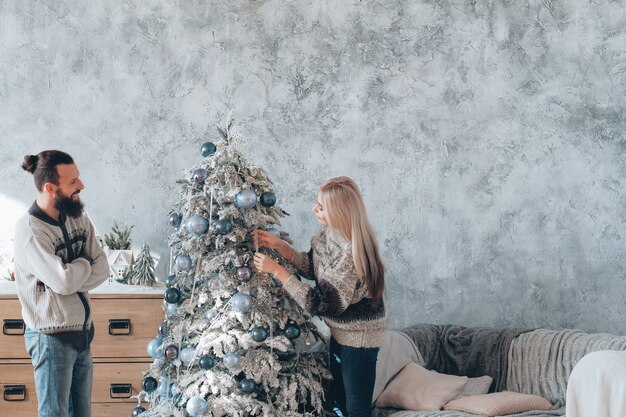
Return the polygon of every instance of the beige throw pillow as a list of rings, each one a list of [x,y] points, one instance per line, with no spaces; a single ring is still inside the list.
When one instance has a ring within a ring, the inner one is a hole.
[[[469,378],[456,376],[440,374],[436,372],[427,370],[418,364],[411,362],[405,366],[395,379],[391,381],[376,401],[375,405],[379,408],[393,408],[418,411],[436,411],[460,393]]]
[[[548,410],[552,408],[551,404],[545,399],[536,395],[525,394],[508,391],[474,396],[469,396],[451,401],[444,406],[444,410],[459,411],[487,416],[499,416],[520,413],[533,410]]]
[[[476,395],[481,395],[489,393],[489,389],[494,379],[490,376],[486,375],[481,377],[469,378],[466,384],[460,394],[455,397],[455,399]]]

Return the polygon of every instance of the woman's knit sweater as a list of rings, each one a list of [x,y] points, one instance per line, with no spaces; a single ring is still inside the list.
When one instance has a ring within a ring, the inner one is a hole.
[[[295,273],[282,286],[300,306],[312,314],[321,316],[330,329],[333,337],[339,344],[355,347],[380,347],[388,322],[383,301],[376,305],[372,302],[371,295],[363,280],[357,275],[353,260],[351,244],[338,234],[336,236],[325,226],[311,241],[311,250],[307,253],[296,252],[290,262],[301,276],[315,280],[316,285],[312,287],[301,281]]]

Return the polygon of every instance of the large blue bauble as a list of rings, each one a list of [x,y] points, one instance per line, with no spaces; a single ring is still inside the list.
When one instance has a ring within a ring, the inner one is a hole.
[[[195,348],[191,347],[186,347],[181,350],[180,354],[180,358],[182,362],[186,365],[190,364],[193,360],[195,355]]]
[[[178,213],[171,213],[169,216],[168,220],[171,225],[176,228],[177,228],[180,226],[182,218],[182,215]]]
[[[261,194],[260,198],[260,202],[262,206],[266,207],[270,207],[275,205],[277,200],[275,194],[271,192],[265,192]]]
[[[202,216],[195,214],[188,220],[186,224],[188,233],[197,236],[205,234],[208,230],[209,226],[209,220]]]
[[[235,200],[236,205],[240,208],[247,209],[255,207],[256,203],[257,197],[255,192],[249,189],[243,189],[236,195]]]
[[[146,409],[145,408],[141,406],[138,406],[134,408],[131,415],[133,417],[137,417],[142,413],[146,411]]]
[[[248,394],[252,393],[257,389],[257,385],[255,381],[251,379],[244,379],[239,383],[239,387],[242,393],[244,393]]]
[[[250,280],[252,276],[252,272],[250,268],[245,266],[243,267],[238,268],[237,273],[237,277],[240,281],[245,282],[251,281]]]
[[[300,336],[301,332],[300,328],[297,324],[293,323],[288,323],[285,327],[284,333],[287,338],[292,340],[296,339]]]
[[[230,221],[230,219],[219,219],[215,224],[215,232],[221,235],[225,235],[231,232],[232,230],[232,225]]]
[[[202,145],[201,149],[201,153],[203,157],[207,157],[212,155],[216,152],[216,148],[217,149],[215,144],[211,142],[207,142]]]
[[[203,185],[208,177],[208,172],[206,169],[200,168],[194,171],[192,175],[193,179],[195,180],[198,185]]]
[[[158,352],[158,348],[160,347],[162,342],[160,339],[156,338],[150,341],[147,346],[147,352],[148,356],[149,356],[156,359],[163,357],[163,354]]]
[[[208,410],[208,405],[206,401],[203,397],[199,396],[192,396],[188,401],[186,407],[187,412],[190,416],[194,417],[198,417],[202,416],[206,414]]]
[[[252,299],[249,295],[239,292],[232,296],[231,300],[232,310],[239,313],[247,313],[251,310],[252,306]]]
[[[175,304],[179,303],[182,298],[182,294],[180,290],[176,288],[169,288],[165,291],[164,296],[164,298],[166,302],[171,304]]]
[[[143,379],[141,384],[142,388],[142,389],[148,393],[154,392],[157,388],[158,387],[158,383],[156,379],[154,377],[148,376]]]
[[[215,359],[212,356],[208,355],[204,355],[202,356],[201,356],[198,363],[200,368],[204,370],[208,370],[214,367],[215,363]]]
[[[176,267],[179,272],[185,272],[190,270],[192,266],[192,260],[190,256],[188,255],[178,255],[175,260]]]
[[[266,340],[268,336],[268,330],[261,326],[257,326],[250,331],[252,339],[256,342],[262,342]]]
[[[230,370],[237,368],[240,364],[241,358],[239,354],[235,352],[233,352],[226,354],[223,358],[223,362],[224,366]]]

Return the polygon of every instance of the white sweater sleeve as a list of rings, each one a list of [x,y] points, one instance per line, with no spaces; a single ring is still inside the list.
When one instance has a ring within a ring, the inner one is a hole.
[[[73,262],[66,264],[63,263],[62,259],[54,254],[54,249],[51,242],[47,243],[42,242],[32,235],[27,238],[25,244],[25,253],[24,254],[27,258],[27,268],[38,280],[42,282],[53,291],[62,295],[70,295],[79,291],[85,283],[92,271],[91,263],[85,258],[77,258]]]
[[[86,244],[85,254],[92,258],[91,271],[87,279],[83,284],[79,291],[88,291],[93,289],[100,285],[108,278],[109,270],[108,261],[106,255],[97,241],[95,237],[95,230],[92,223],[89,221],[89,227],[88,238]]]

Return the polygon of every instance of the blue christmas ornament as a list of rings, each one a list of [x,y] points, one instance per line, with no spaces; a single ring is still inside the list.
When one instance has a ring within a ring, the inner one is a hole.
[[[252,306],[252,299],[249,295],[239,292],[232,296],[231,300],[232,310],[239,313],[247,313],[251,310]]]
[[[131,415],[133,417],[137,417],[142,413],[146,411],[146,409],[145,408],[141,406],[138,406],[134,408]]]
[[[176,388],[176,383],[172,383],[170,384],[169,395],[173,397],[175,396]]]
[[[165,291],[164,296],[164,298],[166,302],[171,304],[175,304],[179,303],[182,298],[182,294],[180,290],[176,288],[169,288]]]
[[[177,358],[179,354],[179,350],[177,346],[175,345],[168,345],[164,350],[164,354],[167,359],[172,360],[176,359]]]
[[[262,206],[266,207],[270,207],[275,205],[277,200],[275,194],[271,192],[265,192],[261,194],[260,198],[260,202]]]
[[[181,350],[180,354],[180,358],[182,362],[186,365],[189,365],[193,360],[195,356],[195,348],[191,347],[186,347]]]
[[[157,395],[164,397],[167,397],[169,393],[169,381],[166,377],[162,377],[161,380],[159,387],[157,391]]]
[[[192,260],[190,256],[188,255],[178,255],[175,260],[177,271],[181,272],[185,272],[190,270],[192,266]]]
[[[203,317],[204,321],[208,324],[210,325],[213,321],[218,315],[218,312],[214,309],[210,309],[206,311]]]
[[[249,282],[252,276],[252,272],[250,268],[245,266],[243,267],[238,268],[237,273],[237,279],[243,282]]]
[[[182,215],[178,213],[171,213],[168,218],[168,222],[174,227],[177,228],[180,226],[182,219]]]
[[[266,340],[268,336],[268,330],[261,326],[255,326],[251,331],[251,335],[252,339],[256,342],[262,342]]]
[[[170,274],[172,275],[168,275],[164,280],[164,282],[168,288],[173,284],[176,278],[176,275],[174,274]]]
[[[251,379],[244,379],[239,383],[239,387],[242,393],[244,393],[248,394],[252,393],[257,389],[257,385],[255,381]]]
[[[203,185],[208,177],[208,171],[205,169],[201,168],[195,170],[192,175],[193,179],[195,180],[198,185]]]
[[[240,364],[241,358],[239,354],[235,352],[233,352],[226,354],[223,358],[223,362],[224,366],[230,370],[236,369]]]
[[[154,377],[148,376],[143,379],[141,385],[143,390],[148,393],[154,392],[157,388],[158,387],[158,383],[156,379]]]
[[[195,214],[187,221],[186,225],[188,233],[194,235],[199,236],[204,234],[208,231],[209,225],[209,220],[202,216]]]
[[[266,229],[266,231],[280,238],[280,231],[277,229],[273,227],[270,227]]]
[[[186,405],[186,410],[189,415],[193,417],[198,417],[202,416],[206,414],[208,410],[208,405],[206,401],[203,397],[199,396],[192,396],[188,401]]]
[[[149,356],[156,359],[163,357],[163,354],[158,352],[158,350],[160,347],[162,342],[161,339],[155,338],[150,341],[147,345],[147,352],[148,356]]]
[[[225,235],[231,232],[232,230],[232,225],[230,221],[230,219],[219,219],[215,224],[215,232],[221,235]]]
[[[300,336],[301,332],[300,327],[295,323],[288,323],[285,327],[284,333],[287,338],[291,340],[297,339]]]
[[[211,156],[215,153],[217,148],[215,144],[211,142],[207,142],[202,145],[201,149],[201,153],[203,157],[206,157]]]
[[[178,304],[174,304],[166,303],[165,311],[168,317],[169,316],[174,316],[177,314]]]
[[[247,189],[243,189],[237,194],[235,198],[235,202],[238,207],[243,209],[247,209],[255,207],[257,197],[253,190]]]
[[[199,362],[198,363],[200,368],[204,370],[208,370],[214,367],[215,363],[215,359],[212,356],[208,355],[204,355],[199,358]]]

